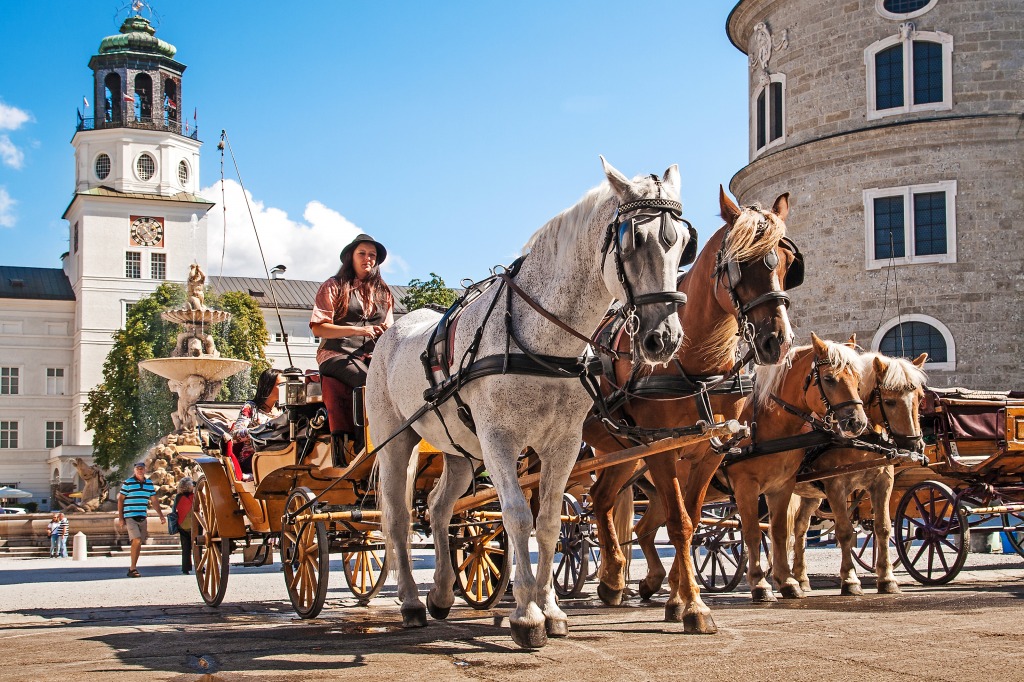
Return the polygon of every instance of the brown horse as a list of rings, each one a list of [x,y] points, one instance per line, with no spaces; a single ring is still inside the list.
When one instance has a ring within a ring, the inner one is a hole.
[[[863,593],[853,557],[856,534],[848,506],[850,495],[859,489],[869,493],[873,516],[876,583],[878,594],[888,594],[900,592],[888,553],[891,530],[889,504],[894,478],[894,465],[888,465],[823,479],[824,493],[810,483],[797,484],[796,490],[800,503],[794,526],[794,573],[803,591],[810,591],[805,559],[805,538],[811,515],[819,508],[822,497],[827,497],[834,517],[836,538],[842,550],[841,577],[841,594],[858,596]],[[928,354],[923,354],[912,361],[871,353],[866,355],[860,393],[865,403],[868,418],[874,430],[901,448],[922,453],[924,446],[919,421],[919,407],[924,396],[925,374],[921,371]],[[811,475],[879,458],[876,453],[857,449],[831,449],[816,458],[810,468]]]
[[[849,346],[820,339],[812,333],[812,345],[791,349],[787,364],[757,368],[753,396],[744,407],[740,420],[756,424],[752,442],[761,446],[811,430],[807,418],[815,414],[819,427],[827,427],[843,437],[856,437],[866,429],[868,423],[859,391],[863,362],[858,352]],[[804,458],[805,447],[741,459],[727,466],[725,472],[739,511],[743,529],[759,528],[758,497],[764,494],[769,511],[773,576],[783,598],[801,598],[805,596],[790,567],[788,548],[793,528],[793,516],[790,506],[798,472]],[[748,554],[747,578],[754,602],[772,602],[776,599],[762,569],[760,559],[760,532],[745,532],[742,537]]]
[[[802,282],[803,259],[795,245],[785,237],[785,220],[789,211],[788,194],[779,195],[770,211],[754,206],[739,209],[720,188],[720,208],[726,224],[713,235],[677,287],[689,300],[679,314],[687,334],[673,362],[626,387],[630,399],[620,412],[642,428],[668,428],[688,426],[711,417],[693,399],[677,397],[701,392],[697,381],[711,382],[741,364],[736,361],[739,339],[747,340],[756,363],[776,363],[785,357],[793,336],[787,312],[788,297],[783,291]],[[685,633],[713,633],[717,630],[708,608],[701,599],[689,551],[694,528],[693,517],[699,512],[708,483],[722,457],[708,442],[645,459],[662,507],[667,510],[669,535],[677,552],[670,581],[672,587],[664,619],[684,623]],[[603,470],[591,490],[602,553],[598,594],[607,605],[620,604],[625,584],[625,559],[613,521],[616,499],[637,466],[631,463]],[[725,381],[731,387],[705,393],[715,420],[738,418],[742,400],[740,376]],[[597,420],[589,421],[583,439],[601,453],[619,450],[629,444],[611,436]],[[641,583],[641,595],[646,599],[658,589],[665,574],[659,560],[650,565],[648,577]],[[615,365],[614,382],[626,382],[632,368],[621,360]],[[628,350],[629,339],[619,334],[618,350]],[[687,465],[677,474],[676,462],[683,456]],[[649,391],[640,390],[646,379]],[[651,398],[651,394],[676,397]]]

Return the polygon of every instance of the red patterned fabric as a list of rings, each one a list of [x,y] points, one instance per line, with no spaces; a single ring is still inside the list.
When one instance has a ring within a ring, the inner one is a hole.
[[[350,434],[354,432],[354,425],[352,419],[352,389],[336,378],[321,374],[321,386],[323,401],[327,411],[331,434],[342,432]]]

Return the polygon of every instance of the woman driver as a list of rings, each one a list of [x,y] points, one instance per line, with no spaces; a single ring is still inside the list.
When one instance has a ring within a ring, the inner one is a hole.
[[[376,340],[393,322],[394,300],[390,290],[381,277],[378,267],[387,257],[387,248],[367,234],[360,234],[341,251],[341,266],[338,273],[323,283],[317,293],[309,326],[315,335],[321,339],[316,358],[321,374],[340,380],[351,389],[364,385],[368,366]],[[344,435],[357,440],[352,417],[351,391],[342,391],[343,397],[342,413],[346,423],[331,425],[332,435],[339,436]]]

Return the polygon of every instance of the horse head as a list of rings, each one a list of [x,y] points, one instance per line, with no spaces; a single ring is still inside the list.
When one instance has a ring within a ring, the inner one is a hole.
[[[679,200],[680,177],[677,164],[669,167],[661,178],[651,175],[630,180],[601,157],[607,179],[618,200],[618,209],[607,230],[602,257],[602,276],[608,292],[622,303],[635,364],[666,364],[672,359],[682,340],[683,328],[676,311],[685,302],[685,294],[675,291],[678,269],[691,242],[695,243],[696,233],[682,217],[682,206]]]
[[[776,364],[786,357],[794,336],[787,312],[790,300],[785,292],[803,282],[803,257],[796,245],[787,237],[785,221],[789,210],[788,193],[778,196],[769,212],[756,205],[741,209],[728,197],[720,185],[720,212],[726,223],[726,235],[717,254],[714,272],[716,298],[723,309],[736,311],[740,334],[753,351],[755,363],[761,365]]]
[[[860,395],[861,369],[863,361],[857,351],[844,344],[839,344],[820,339],[812,332],[812,342],[813,356],[807,376],[803,384],[804,399],[812,411],[825,416],[825,421],[832,423],[845,437],[856,437],[863,433],[869,424]]]
[[[928,354],[923,353],[912,361],[901,358],[892,358],[877,354],[869,354],[872,360],[870,368],[874,380],[866,382],[871,386],[862,386],[862,396],[865,400],[870,421],[877,426],[884,426],[889,436],[898,447],[920,453],[924,451],[924,442],[919,420],[920,404],[924,397],[925,375],[922,369]]]

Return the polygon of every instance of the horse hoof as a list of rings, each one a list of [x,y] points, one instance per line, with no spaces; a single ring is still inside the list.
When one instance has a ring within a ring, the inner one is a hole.
[[[877,592],[880,594],[897,594],[901,593],[900,587],[896,581],[892,580],[893,581],[882,581],[878,583]]]
[[[689,634],[715,634],[718,632],[717,627],[710,613],[706,614],[698,613],[688,613],[683,617],[684,633]]]
[[[426,608],[421,605],[411,607],[403,607],[401,610],[404,628],[411,628],[424,627],[428,624],[426,616],[427,612]]]
[[[841,596],[863,596],[863,591],[861,585],[858,583],[843,583],[841,589]]]
[[[545,618],[545,631],[547,636],[553,638],[560,638],[568,636],[568,627],[567,620],[563,619],[557,619]]]
[[[642,601],[647,602],[657,591],[648,587],[645,581],[640,581],[638,589],[638,593]]]
[[[451,610],[451,606],[447,607],[440,607],[433,604],[430,599],[427,599],[427,609],[429,612],[431,617],[436,620],[445,620],[448,616]]]
[[[758,587],[751,590],[751,596],[753,603],[773,603],[777,601],[777,599],[769,588]]]
[[[786,584],[781,587],[780,592],[781,596],[785,599],[802,599],[806,597],[799,585],[791,584]]]
[[[684,608],[682,604],[666,604],[665,611],[665,622],[683,622],[684,618]]]
[[[618,606],[622,604],[623,589],[616,590],[607,586],[604,582],[599,582],[597,590],[598,595],[602,602],[609,606]]]
[[[518,624],[513,622],[511,625],[511,632],[513,641],[520,647],[526,649],[535,649],[542,648],[547,642],[547,635],[545,630],[545,626],[539,625],[531,626]]]
[[[812,592],[812,588],[809,582],[810,581],[803,582],[803,580],[800,584],[800,589],[806,593]]]

